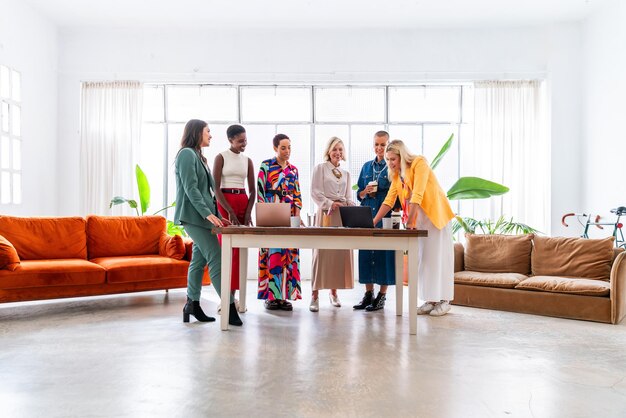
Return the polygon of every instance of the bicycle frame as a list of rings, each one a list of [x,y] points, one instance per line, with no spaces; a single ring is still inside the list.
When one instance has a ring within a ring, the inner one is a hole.
[[[605,226],[609,226],[613,227],[612,235],[615,239],[615,247],[618,248],[622,247],[622,248],[626,249],[626,241],[622,230],[623,224],[620,220],[626,213],[626,207],[619,207],[610,211],[617,216],[615,222],[600,222],[602,216],[598,215],[592,220],[592,215],[585,213],[568,213],[562,217],[562,224],[566,227],[570,226],[565,221],[568,217],[575,216],[577,220],[583,227],[583,232],[581,238],[589,239],[589,231],[590,227],[594,226],[600,229],[604,229]]]

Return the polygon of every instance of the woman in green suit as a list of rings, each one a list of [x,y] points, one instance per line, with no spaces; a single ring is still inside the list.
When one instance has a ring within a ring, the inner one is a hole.
[[[188,322],[191,314],[200,322],[212,322],[216,319],[205,315],[199,304],[204,268],[207,264],[212,282],[218,294],[221,295],[221,250],[217,237],[210,230],[215,226],[220,227],[230,224],[228,220],[220,218],[217,210],[214,191],[215,183],[206,160],[200,148],[209,146],[211,138],[210,131],[206,122],[200,120],[192,119],[185,126],[181,143],[181,148],[176,156],[175,167],[176,184],[177,188],[174,222],[183,225],[187,233],[193,240],[192,259],[189,266],[188,273],[187,302],[183,309],[183,321]],[[234,325],[242,325],[234,303],[233,296],[231,294],[229,324]]]

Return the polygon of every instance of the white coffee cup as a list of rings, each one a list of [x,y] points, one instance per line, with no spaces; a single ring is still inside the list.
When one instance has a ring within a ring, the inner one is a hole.
[[[368,183],[368,186],[373,186],[373,188],[372,193],[377,192],[377,188],[378,182],[375,180],[373,180]]]
[[[298,216],[291,216],[290,219],[290,226],[293,227],[299,227],[301,223],[300,217]]]
[[[390,218],[383,218],[382,221],[382,228],[385,229],[392,229],[392,219]]]

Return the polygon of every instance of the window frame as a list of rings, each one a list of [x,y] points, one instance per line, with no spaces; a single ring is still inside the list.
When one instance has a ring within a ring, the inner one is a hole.
[[[455,169],[460,173],[461,163],[460,146],[463,126],[468,124],[465,120],[464,99],[466,88],[473,88],[473,82],[427,83],[349,84],[320,84],[310,83],[296,84],[292,83],[280,84],[258,83],[144,83],[144,88],[157,87],[163,87],[163,118],[159,121],[142,121],[142,124],[161,124],[164,132],[163,169],[163,207],[168,206],[168,174],[168,145],[171,140],[178,140],[178,138],[169,138],[169,124],[181,124],[181,121],[168,119],[168,86],[221,87],[237,88],[237,121],[207,120],[209,125],[238,124],[246,125],[242,117],[242,90],[246,88],[310,88],[310,113],[308,121],[292,121],[248,122],[249,125],[267,125],[277,127],[281,125],[302,125],[309,126],[310,132],[310,146],[309,165],[311,169],[319,162],[319,158],[316,154],[316,143],[319,139],[326,142],[327,138],[316,138],[315,131],[315,126],[347,126],[351,136],[344,140],[349,151],[353,142],[351,133],[354,126],[365,125],[381,125],[383,130],[390,131],[390,127],[397,126],[413,126],[418,127],[421,134],[419,153],[423,152],[424,146],[424,132],[426,126],[454,126],[455,136],[455,146],[459,155]],[[434,89],[442,87],[458,87],[458,121],[412,121],[390,122],[389,88],[414,88]],[[357,89],[383,89],[384,121],[317,121],[316,108],[316,90],[326,88],[339,89],[344,88]],[[315,206],[311,200],[308,210],[312,213]],[[359,177],[354,177],[351,182],[356,183]],[[351,167],[345,168],[352,172]],[[356,193],[354,197],[356,202]]]

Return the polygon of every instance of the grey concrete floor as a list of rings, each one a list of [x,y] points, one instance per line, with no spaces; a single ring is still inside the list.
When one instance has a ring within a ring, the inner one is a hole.
[[[340,292],[343,308],[331,308],[326,291],[321,294],[321,309],[317,315],[308,311],[309,282],[305,282],[305,299],[296,303],[294,312],[268,312],[258,300],[251,298],[248,312],[242,315],[245,325],[222,333],[217,322],[183,324],[181,311],[186,297],[183,290],[88,298],[0,305],[0,417],[319,417],[626,417],[626,322],[618,326],[495,311],[458,307],[442,318],[418,317],[418,336],[410,336],[405,303],[405,317],[396,317],[393,291],[384,312],[353,312],[351,305],[359,301],[363,288]],[[202,304],[207,313],[215,314],[218,298],[212,288],[204,288]],[[255,297],[256,283],[248,282],[249,295]]]

